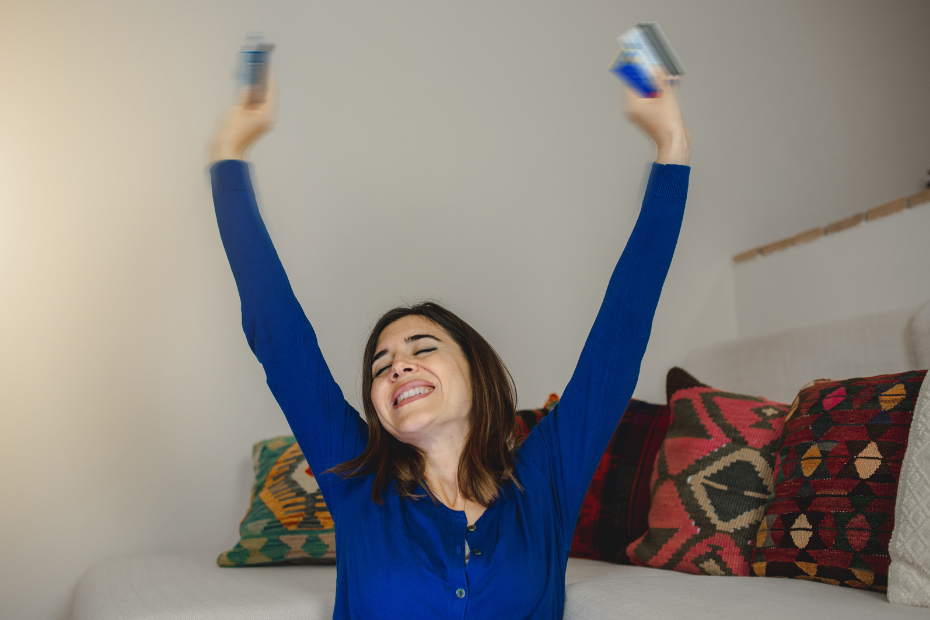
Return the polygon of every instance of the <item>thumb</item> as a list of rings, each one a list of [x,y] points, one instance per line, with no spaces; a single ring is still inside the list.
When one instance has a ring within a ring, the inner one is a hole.
[[[672,93],[674,87],[678,84],[679,80],[678,78],[669,74],[663,65],[655,65],[652,69],[652,76],[656,85],[662,94],[664,96]]]

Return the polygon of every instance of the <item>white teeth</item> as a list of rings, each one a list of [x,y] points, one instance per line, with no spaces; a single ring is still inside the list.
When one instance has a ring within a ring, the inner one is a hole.
[[[413,396],[430,392],[431,390],[430,388],[422,387],[419,387],[404,391],[397,399],[397,405],[404,400]]]

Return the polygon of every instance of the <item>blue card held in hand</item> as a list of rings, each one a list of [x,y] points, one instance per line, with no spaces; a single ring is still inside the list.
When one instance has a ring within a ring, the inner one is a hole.
[[[608,69],[616,74],[642,97],[657,97],[660,91],[652,76],[654,66],[662,66],[669,75],[676,76],[686,73],[684,67],[656,22],[641,22],[617,38],[620,45],[620,50]]]

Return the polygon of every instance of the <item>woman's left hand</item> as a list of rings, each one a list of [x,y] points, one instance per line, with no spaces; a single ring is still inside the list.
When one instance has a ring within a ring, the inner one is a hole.
[[[674,85],[677,80],[673,80],[660,66],[653,71],[653,79],[660,87],[660,96],[653,98],[640,97],[625,85],[625,112],[628,118],[653,139],[658,148],[657,164],[669,164],[690,165],[690,134],[684,126],[681,110],[674,92]]]

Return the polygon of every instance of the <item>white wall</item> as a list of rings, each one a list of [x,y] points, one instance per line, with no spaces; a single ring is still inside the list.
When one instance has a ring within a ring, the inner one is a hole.
[[[205,143],[231,93],[234,55],[246,30],[261,29],[278,45],[274,60],[281,83],[280,124],[252,153],[256,185],[269,228],[332,368],[351,401],[357,403],[357,361],[367,329],[382,311],[402,299],[438,298],[460,313],[493,342],[513,370],[524,406],[536,406],[567,382],[609,275],[636,217],[649,145],[619,114],[620,85],[606,70],[619,32],[639,20],[659,20],[691,72],[680,94],[693,137],[693,174],[686,225],[659,310],[637,394],[661,399],[664,372],[691,347],[736,335],[735,292],[730,254],[917,190],[930,158],[930,120],[925,113],[928,5],[921,0],[886,2],[650,2],[374,2],[335,3],[168,0],[152,3],[6,1],[0,22],[0,271],[5,299],[0,308],[0,432],[6,440],[0,458],[4,560],[0,568],[0,616],[21,619],[64,619],[80,572],[99,559],[137,551],[228,548],[248,496],[250,443],[288,430],[240,333],[235,288],[216,232],[204,163]]]
[[[930,300],[930,204],[923,204],[911,209],[818,239],[808,243],[737,265],[735,269],[735,303],[739,337],[750,337],[833,320],[916,307]]]

